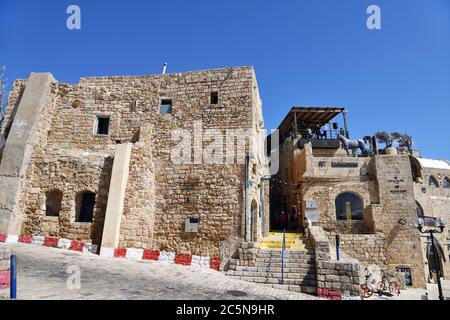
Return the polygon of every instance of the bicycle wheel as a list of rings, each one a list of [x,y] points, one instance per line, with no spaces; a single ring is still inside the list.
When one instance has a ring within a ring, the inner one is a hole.
[[[389,286],[389,290],[391,294],[397,294],[398,292],[398,286],[396,282],[390,282]]]
[[[377,290],[379,295],[381,296],[385,288],[385,283],[384,281],[380,281],[377,285]]]
[[[372,296],[373,292],[371,288],[366,284],[361,284],[360,286],[361,290],[361,294],[363,298],[368,298]]]

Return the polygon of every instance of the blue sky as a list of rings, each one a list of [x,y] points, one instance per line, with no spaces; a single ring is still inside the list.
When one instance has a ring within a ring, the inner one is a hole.
[[[446,0],[348,0],[342,1],[326,0],[302,1],[240,0],[215,1],[211,0],[157,1],[44,0],[34,1],[0,0],[0,64],[8,65],[8,79],[25,78],[30,72],[49,71],[61,82],[77,83],[80,76],[127,75],[160,73],[164,62],[169,62],[169,73],[230,66],[253,65],[256,71],[263,103],[266,128],[276,128],[292,105],[325,106],[343,106],[349,110],[349,126],[351,135],[356,138],[371,134],[378,130],[409,132],[413,137],[416,145],[426,157],[450,159],[450,1]],[[373,3],[381,7],[382,30],[370,30],[366,27],[367,7]],[[67,30],[66,25],[66,9],[72,3],[81,7],[81,30]]]

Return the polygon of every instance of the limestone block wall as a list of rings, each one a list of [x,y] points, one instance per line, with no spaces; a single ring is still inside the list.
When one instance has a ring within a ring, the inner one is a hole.
[[[349,256],[358,260],[362,265],[366,267],[370,265],[377,265],[382,268],[386,268],[387,262],[385,244],[385,235],[382,233],[378,233],[374,234],[340,234],[340,250]],[[327,236],[330,243],[334,250],[331,251],[336,252],[336,239],[334,233],[327,233]]]
[[[108,154],[92,152],[80,152],[76,150],[71,150],[62,155],[61,150],[48,148],[44,153],[37,152],[32,170],[27,181],[27,191],[24,195],[24,209],[25,216],[21,233],[26,235],[40,233],[45,235],[84,241],[100,245],[103,228],[103,224],[107,201],[112,163],[112,159]],[[92,223],[86,222],[75,222],[76,209],[76,194],[87,191],[97,194]],[[61,210],[59,216],[46,216],[46,193],[56,191],[62,192]]]
[[[119,246],[166,250],[206,256],[220,256],[221,243],[244,235],[244,159],[246,153],[250,154],[248,198],[246,204],[249,213],[253,199],[257,204],[258,211],[253,221],[247,220],[247,234],[252,224],[256,237],[267,232],[259,221],[268,217],[260,217],[261,199],[265,192],[260,177],[267,174],[267,162],[260,147],[254,147],[254,141],[264,136],[261,102],[253,67],[232,68],[148,76],[81,78],[78,84],[53,83],[48,98],[48,107],[36,136],[38,143],[34,146],[30,163],[26,170],[25,187],[17,206],[24,215],[22,233],[40,232],[71,239],[91,240],[95,243],[101,244],[101,233],[108,193],[113,157],[116,143],[133,143]],[[96,207],[92,224],[74,223],[74,195],[83,188],[96,193]],[[59,218],[45,216],[45,192],[53,188],[61,190],[64,194]],[[15,110],[27,81],[17,80],[9,98],[4,132],[14,121]],[[177,163],[173,162],[173,151],[182,140],[174,136],[174,130],[180,129],[188,134],[187,147],[182,150],[188,153],[187,162]],[[109,133],[105,135],[96,135],[95,126],[97,116],[110,118]],[[190,234],[184,232],[185,219],[195,217],[200,218],[199,233]],[[172,99],[172,114],[159,114],[161,99]],[[218,104],[211,103],[211,92],[218,92]],[[234,129],[235,140],[227,141],[227,133]],[[231,151],[234,162],[226,162]],[[242,145],[243,135],[250,142]],[[150,125],[151,133],[146,132]]]
[[[376,189],[376,181],[370,180],[362,181],[359,178],[334,181],[332,180],[313,180],[302,184],[302,197],[304,201],[311,200],[316,200],[318,204],[318,209],[320,212],[320,220],[319,224],[328,231],[338,231],[346,233],[370,233],[373,231],[372,224],[372,219],[370,207],[372,203],[376,203],[378,200]],[[365,220],[361,221],[338,221],[336,217],[336,209],[335,200],[338,195],[345,192],[350,192],[355,194],[360,197],[363,202]]]
[[[414,183],[414,189],[415,199],[422,208],[425,216],[440,218],[444,218],[447,224],[442,234],[435,234],[444,252],[446,261],[442,261],[442,265],[444,269],[444,279],[450,279],[450,253],[449,249],[450,239],[450,188],[443,188],[443,182],[446,177],[450,179],[450,170],[431,168],[422,168],[422,173],[423,181]],[[422,250],[424,254],[425,268],[425,272],[428,277],[429,274],[428,265],[426,255],[426,238],[422,238]],[[431,187],[427,184],[430,176],[433,176],[438,182],[438,187]]]
[[[416,227],[417,215],[413,185],[413,180],[411,168],[408,156],[402,155],[379,155],[375,157],[376,171],[380,197],[380,203],[383,208],[382,212],[374,216],[375,223],[378,230],[386,235],[386,255],[388,265],[394,268],[397,266],[407,266],[411,268],[414,287],[425,287],[424,261],[421,250],[420,235]]]
[[[337,261],[335,257],[331,254],[332,250],[326,234],[322,228],[317,226],[308,228],[308,238],[315,250],[316,258],[317,290],[317,296],[333,299],[341,299],[347,297],[359,297],[360,274],[360,264],[358,261],[342,260]]]

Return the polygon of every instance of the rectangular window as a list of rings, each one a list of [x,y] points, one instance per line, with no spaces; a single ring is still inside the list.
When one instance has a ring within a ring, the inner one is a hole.
[[[96,131],[95,131],[97,135],[108,135],[109,133],[109,126],[110,120],[109,116],[97,116],[96,127]]]
[[[217,91],[213,91],[212,93],[211,91],[211,104],[218,104],[219,100],[218,92]]]
[[[160,109],[160,113],[163,114],[171,114],[172,112],[172,100],[168,99],[163,99],[161,100]]]

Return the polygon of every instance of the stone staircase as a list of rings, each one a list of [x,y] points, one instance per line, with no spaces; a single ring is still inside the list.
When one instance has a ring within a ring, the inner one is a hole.
[[[251,250],[253,259],[250,261],[244,261],[241,259],[231,259],[229,269],[226,273],[227,276],[235,277],[247,281],[270,285],[275,288],[286,289],[291,291],[308,293],[312,294],[316,294],[316,276],[315,255],[314,250],[305,245],[303,236],[300,234],[286,234],[286,248],[284,258],[284,280],[282,284],[282,233],[272,233],[259,243],[254,244],[254,248],[246,249]]]

